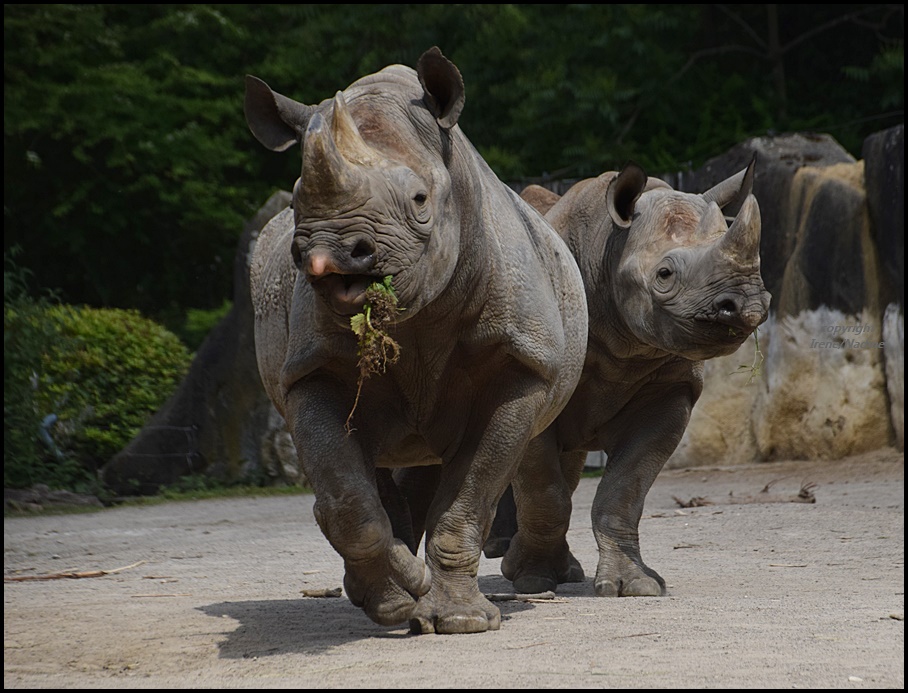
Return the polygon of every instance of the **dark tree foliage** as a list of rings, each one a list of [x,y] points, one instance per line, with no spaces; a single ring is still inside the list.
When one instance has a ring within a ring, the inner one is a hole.
[[[243,75],[253,73],[287,96],[313,104],[327,98],[357,78],[396,61],[413,66],[424,49],[437,44],[464,72],[468,101],[460,125],[503,180],[590,176],[634,159],[654,173],[696,167],[748,137],[778,131],[812,130],[830,133],[857,157],[864,136],[903,121],[903,5],[309,5],[11,5],[4,5],[4,97],[5,247],[22,246],[18,262],[32,271],[38,286],[56,289],[64,302],[137,309],[160,319],[183,314],[188,308],[216,308],[230,297],[233,254],[243,224],[275,188],[289,188],[298,173],[299,157],[267,152],[248,134],[242,113]]]

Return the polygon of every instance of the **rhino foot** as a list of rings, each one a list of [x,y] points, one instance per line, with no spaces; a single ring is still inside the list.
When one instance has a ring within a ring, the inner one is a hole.
[[[481,594],[475,584],[470,586],[461,592],[451,585],[446,588],[434,583],[428,594],[420,599],[410,619],[410,632],[416,634],[461,634],[482,632],[500,629],[500,610]]]
[[[381,625],[391,626],[407,622],[417,604],[417,599],[430,591],[433,576],[424,561],[414,556],[402,541],[395,539],[388,552],[380,558],[365,563],[347,564],[344,580],[344,588],[351,602],[364,610],[373,621]]]
[[[487,540],[483,547],[483,552],[486,558],[498,558],[504,556],[510,545],[511,541],[510,537],[494,537]]]
[[[596,595],[600,597],[623,597],[664,596],[666,592],[665,582],[659,574],[644,564],[639,564],[622,559],[620,567],[616,567],[613,562],[606,562],[601,560],[597,570],[594,586]]]
[[[530,594],[556,590],[558,584],[584,581],[585,576],[582,566],[569,550],[566,542],[562,542],[559,548],[548,553],[531,552],[525,548],[518,533],[511,541],[510,546],[502,561],[501,568],[503,576],[512,581],[515,591],[519,593]]]

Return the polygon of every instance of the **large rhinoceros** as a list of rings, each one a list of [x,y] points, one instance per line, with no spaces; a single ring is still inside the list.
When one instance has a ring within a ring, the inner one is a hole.
[[[314,107],[277,94],[257,78],[247,77],[245,111],[249,127],[260,142],[276,152],[302,144],[302,172],[294,188],[292,208],[277,215],[259,236],[251,268],[257,359],[265,389],[288,424],[304,472],[315,490],[315,519],[344,562],[346,595],[380,625],[410,623],[412,632],[465,633],[499,628],[500,611],[479,592],[476,573],[497,502],[516,472],[528,441],[546,428],[566,404],[581,373],[587,334],[586,308],[581,276],[564,242],[532,207],[499,181],[456,124],[464,102],[464,81],[454,65],[435,47],[422,55],[415,70],[397,64],[365,77]],[[383,372],[359,382],[357,335],[351,329],[351,316],[364,309],[367,287],[388,277],[400,308],[390,331],[400,358]],[[418,558],[407,499],[393,483],[392,468],[437,465],[437,494],[408,500],[421,504],[419,536],[426,529],[425,559]]]
[[[589,311],[589,337],[585,367],[574,396],[553,425],[529,446],[525,466],[549,474],[559,466],[572,489],[577,485],[588,451],[604,450],[608,456],[592,509],[592,526],[600,552],[594,587],[598,596],[658,596],[665,593],[665,580],[642,561],[637,530],[647,492],[681,439],[703,386],[703,360],[732,353],[767,317],[770,299],[761,279],[759,250],[761,226],[758,204],[752,192],[754,161],[746,169],[702,194],[679,193],[660,180],[648,177],[636,164],[575,184],[545,215],[569,245],[583,275]],[[521,477],[513,484],[518,510],[502,501],[486,550],[486,556],[504,555],[501,572],[523,593],[552,589],[560,582],[583,579],[582,567],[571,557],[560,573],[538,559],[535,538],[522,532],[524,523],[534,524],[536,514],[553,513],[552,504],[540,506],[527,499],[534,490]],[[527,189],[523,194],[536,200],[540,191]],[[736,214],[730,228],[723,213]]]

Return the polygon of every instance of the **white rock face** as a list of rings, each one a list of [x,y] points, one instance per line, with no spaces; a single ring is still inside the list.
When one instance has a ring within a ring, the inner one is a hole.
[[[891,445],[893,427],[898,444],[903,447],[904,348],[902,315],[891,307],[883,321],[867,313],[854,317],[824,307],[778,320],[773,316],[757,330],[759,350],[753,336],[733,355],[706,362],[704,392],[694,409],[688,429],[667,467],[740,464],[775,459],[834,459]]]
[[[882,332],[880,321],[866,313],[860,316],[847,316],[838,311],[821,308],[774,322],[768,331],[766,374],[755,403],[754,418],[757,447],[761,459],[834,459],[887,446],[891,437],[883,368]]]

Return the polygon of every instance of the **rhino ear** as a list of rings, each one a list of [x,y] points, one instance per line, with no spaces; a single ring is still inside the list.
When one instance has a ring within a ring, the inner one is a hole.
[[[708,202],[715,202],[726,216],[736,217],[744,202],[752,192],[756,159],[755,152],[747,168],[725,180],[703,193],[702,197]]]
[[[463,108],[465,99],[463,79],[457,67],[443,55],[438,47],[432,47],[421,56],[417,64],[417,73],[424,90],[424,102],[442,128],[449,129],[455,125]]]
[[[265,82],[251,75],[247,75],[245,81],[245,92],[244,109],[247,123],[254,136],[266,147],[274,151],[284,151],[292,145],[301,142],[310,118],[315,109],[311,106],[300,103],[272,91]]]
[[[632,221],[636,202],[644,190],[647,182],[647,176],[641,167],[634,163],[629,163],[610,181],[606,194],[606,202],[609,215],[614,223],[621,228],[629,228]]]

